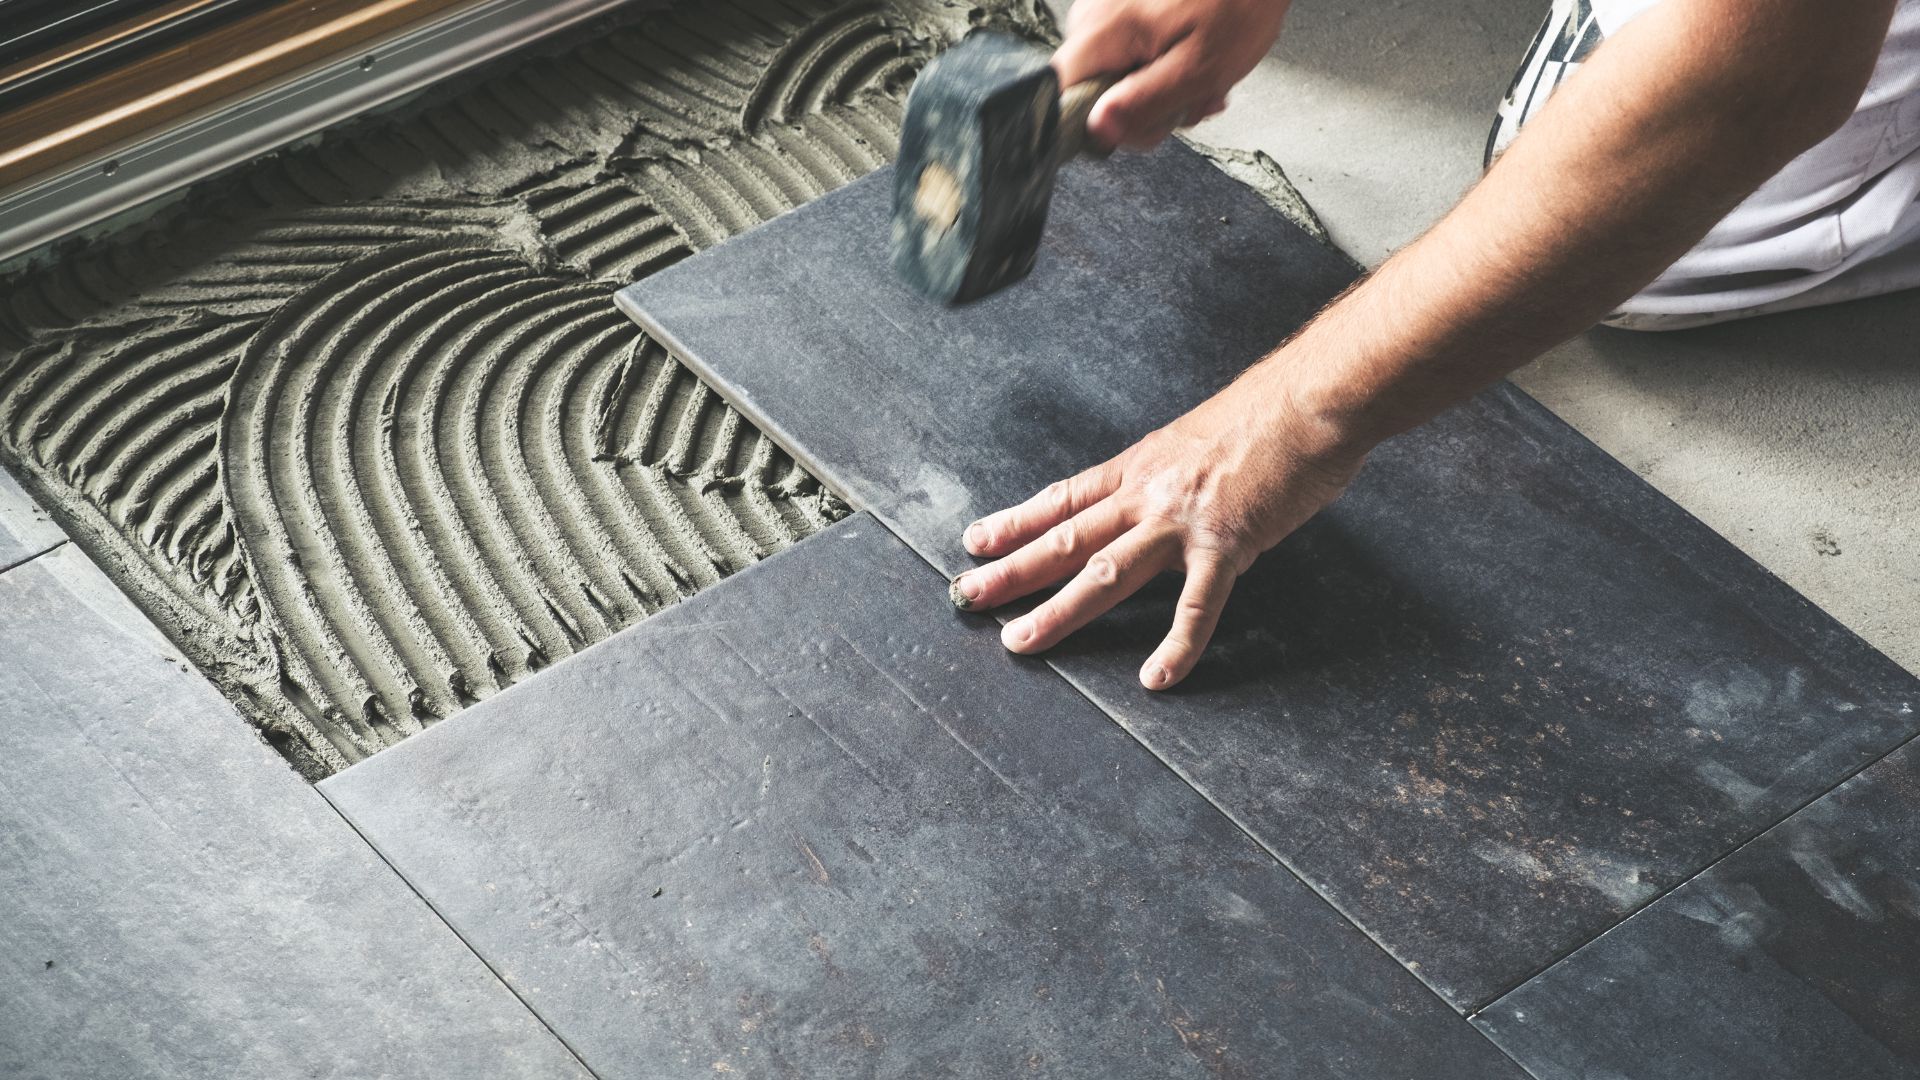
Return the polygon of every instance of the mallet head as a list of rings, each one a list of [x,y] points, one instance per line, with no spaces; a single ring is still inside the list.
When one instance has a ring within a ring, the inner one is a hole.
[[[1084,114],[1079,116],[1080,131],[1063,154],[1059,82],[1043,49],[1009,35],[979,31],[933,61],[918,77],[909,95],[895,179],[891,242],[893,266],[904,281],[930,299],[957,304],[981,297],[1025,276],[1034,264],[1059,164],[1084,143]]]

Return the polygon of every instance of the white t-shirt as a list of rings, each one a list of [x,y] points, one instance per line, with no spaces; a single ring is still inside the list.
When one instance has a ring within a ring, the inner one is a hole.
[[[1900,0],[1885,45],[1855,113],[1838,131],[1796,158],[1719,223],[1700,243],[1622,310],[1652,315],[1677,315],[1770,305],[1813,289],[1854,268],[1920,242],[1920,0]],[[1598,23],[1608,37],[1660,0],[1590,0]],[[1888,288],[1915,284],[1905,280]]]

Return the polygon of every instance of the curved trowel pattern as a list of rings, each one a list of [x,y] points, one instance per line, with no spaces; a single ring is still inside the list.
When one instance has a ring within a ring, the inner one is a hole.
[[[344,757],[369,754],[815,530],[827,517],[788,463],[727,409],[695,392],[659,403],[639,426],[642,453],[627,456],[604,449],[625,400],[678,381],[662,362],[649,374],[628,323],[610,305],[602,283],[536,272],[514,254],[473,246],[421,243],[386,247],[351,263],[277,312],[253,338],[232,377],[220,434],[220,466],[249,575],[260,595],[262,621],[287,648],[288,675],[329,712],[320,728]]]
[[[0,452],[87,549],[298,767],[314,777],[339,769],[819,528],[845,512],[836,499],[612,308],[611,291],[870,171],[893,153],[906,86],[925,59],[979,21],[1038,27],[1032,5],[970,9],[924,0],[845,4],[735,0],[657,16],[448,92],[409,111],[275,156],[201,188],[145,228],[80,249],[0,291]]]

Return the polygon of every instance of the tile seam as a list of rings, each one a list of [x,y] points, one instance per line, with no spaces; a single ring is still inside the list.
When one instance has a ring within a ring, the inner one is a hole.
[[[1533,972],[1489,996],[1454,1004],[1421,973],[1397,958],[1388,946],[1286,860],[1061,670],[1053,660],[1044,658],[1047,666],[1137,742],[1298,879],[1437,996],[1456,1014],[1471,1020],[1500,999],[1618,927],[1649,906],[1715,866],[1745,846],[1920,735],[1917,730],[1771,822],[1759,827],[1699,868],[1596,933],[1560,950]],[[722,392],[717,388],[729,385],[710,364],[685,347],[675,334],[621,292],[616,297],[621,306],[647,333],[770,437],[855,512],[867,512],[942,577],[946,576],[933,556],[921,550],[879,510],[865,505],[829,464],[806,448],[749,396]]]
[[[1512,983],[1466,1013],[1467,1018],[1475,1021],[1506,998],[1573,958],[1578,953],[1596,944],[1677,891],[1713,871],[1803,812],[1820,800],[1832,794],[1861,774],[1911,744],[1920,744],[1920,731],[1907,736],[1886,750],[1863,763],[1830,786],[1807,799],[1779,818],[1753,831],[1719,856],[1646,901],[1596,934],[1564,950],[1530,974]]]
[[[615,297],[622,308],[649,335],[748,418],[857,513],[867,513],[944,580],[946,576],[935,559],[923,551],[879,510],[864,504],[833,467],[806,448],[749,395],[720,391],[720,387],[732,388],[706,360],[687,348],[675,333],[628,297],[624,290]],[[1299,881],[1443,1003],[1454,1014],[1466,1019],[1471,1011],[1448,1000],[1424,975],[1400,960],[1373,932],[1357,921],[1230,812],[1065,673],[1050,658],[1042,657],[1048,669],[1116,726],[1278,864]]]
[[[1394,965],[1412,977],[1446,1010],[1482,1039],[1494,1051],[1511,1062],[1527,1076],[1538,1077],[1472,1021],[1472,1017],[1448,1000],[1420,973],[1403,962],[1372,932],[1352,917],[1336,902],[1303,876],[1289,862],[1160,753],[1059,668],[1053,660],[1042,656],[1048,671],[1096,710],[1230,825],[1270,858],[1279,869],[1291,876],[1328,907],[1343,922],[1350,926]],[[876,522],[924,563],[942,580],[946,577],[935,562],[917,548],[877,511],[866,509]],[[859,513],[863,508],[851,503]]]
[[[588,1076],[596,1080],[603,1080],[602,1075],[589,1064],[580,1053],[500,972],[414,883],[360,828],[340,805],[334,802],[322,785],[310,785],[321,797],[325,803],[390,872],[425,906],[435,921],[444,927],[485,969],[492,978],[557,1042]]]
[[[40,550],[32,552],[13,562],[0,565],[0,574],[4,574],[29,564],[53,552],[59,548],[71,542],[70,538],[62,537],[61,539]]]

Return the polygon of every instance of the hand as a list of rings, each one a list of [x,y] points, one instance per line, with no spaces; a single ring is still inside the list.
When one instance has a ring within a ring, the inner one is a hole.
[[[1107,146],[1153,147],[1177,127],[1188,126],[1225,108],[1227,91],[1252,69],[1277,39],[1289,0],[1082,0],[1069,10],[1067,37],[1052,61],[1064,86],[1100,75],[1129,73],[1097,102],[1088,120],[1088,133]]]
[[[1256,370],[1210,400],[1107,462],[1048,488],[1023,504],[979,520],[965,530],[964,545],[975,556],[1005,556],[956,577],[950,595],[963,610],[990,609],[1071,577],[1054,597],[1003,627],[1002,642],[1014,653],[1042,652],[1122,601],[1167,569],[1186,573],[1170,633],[1143,666],[1139,679],[1150,690],[1168,689],[1189,674],[1211,636],[1236,578],[1261,555],[1339,495],[1365,459],[1326,422],[1314,420],[1292,405],[1283,383]]]

